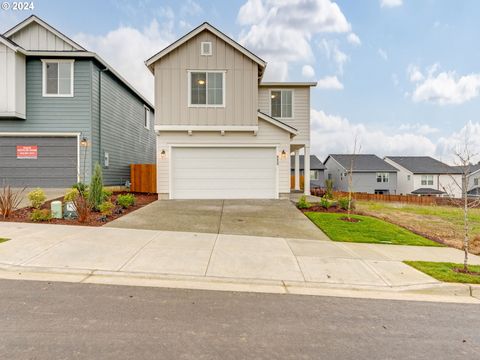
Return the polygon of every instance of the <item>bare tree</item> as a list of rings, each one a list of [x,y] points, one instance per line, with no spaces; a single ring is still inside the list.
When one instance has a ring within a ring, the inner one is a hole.
[[[353,187],[353,174],[355,163],[355,155],[360,152],[361,148],[361,147],[358,143],[358,135],[355,135],[354,140],[352,152],[350,159],[350,164],[349,169],[347,169],[348,196],[348,200],[347,215],[348,220],[351,220],[351,216],[353,197],[354,188]]]
[[[463,143],[454,149],[454,162],[457,168],[459,169],[461,177],[461,181],[459,182],[457,177],[450,173],[452,183],[448,185],[442,185],[443,190],[448,194],[451,203],[462,210],[463,222],[463,248],[464,254],[463,271],[468,273],[468,262],[470,239],[471,225],[470,227],[469,210],[472,208],[480,206],[480,199],[469,199],[468,194],[468,183],[473,159],[478,155],[472,151],[472,147],[469,141],[467,132]],[[455,190],[461,190],[461,198],[455,198],[454,196]]]

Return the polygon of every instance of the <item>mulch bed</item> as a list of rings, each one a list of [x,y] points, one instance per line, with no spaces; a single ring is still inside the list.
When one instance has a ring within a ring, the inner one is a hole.
[[[299,209],[300,211],[305,212],[316,212],[335,213],[347,213],[347,211],[341,208],[334,205],[333,205],[327,209],[321,206],[317,205],[316,205],[311,206],[311,207],[303,209]]]
[[[120,206],[116,205],[112,215],[107,217],[106,219],[98,212],[91,212],[86,222],[81,223],[76,219],[52,219],[48,221],[40,222],[34,222],[29,218],[32,211],[31,206],[14,211],[10,217],[6,219],[0,216],[0,221],[11,222],[42,223],[54,224],[71,225],[94,226],[101,226],[147,205],[157,200],[158,198],[157,194],[132,193],[135,195],[135,205],[132,206],[126,209],[122,209]],[[57,198],[46,202],[42,207],[42,209],[50,209],[51,202],[57,200],[63,200],[63,198]],[[117,197],[122,194],[126,194],[126,192],[117,192],[112,195],[111,200],[112,203],[116,204]]]

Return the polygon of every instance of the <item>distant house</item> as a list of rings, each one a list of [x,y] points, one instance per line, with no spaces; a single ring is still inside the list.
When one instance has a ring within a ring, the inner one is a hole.
[[[398,169],[398,181],[397,192],[400,194],[414,194],[428,196],[442,196],[450,195],[456,197],[461,197],[461,189],[457,184],[462,184],[461,170],[446,164],[429,156],[386,156],[385,161]]]
[[[478,163],[470,166],[468,170],[467,181],[467,192],[469,196],[471,196],[480,197],[480,162]],[[463,173],[463,168],[460,166],[454,166],[452,167],[456,169]]]
[[[32,15],[0,36],[0,185],[4,183],[16,187],[43,187],[58,188],[69,187],[80,181],[88,183],[96,162],[102,165],[105,185],[121,185],[130,179],[130,163],[155,163],[155,137],[153,119],[154,106],[98,55],[84,48],[39,18]]]
[[[327,178],[333,180],[334,189],[338,191],[348,191],[348,172],[352,167],[352,183],[353,191],[376,194],[397,194],[397,169],[377,156],[372,154],[330,154],[324,162],[327,169],[326,174]]]
[[[317,156],[311,154],[310,159],[310,181],[311,187],[324,187],[325,178],[324,173],[326,168],[324,164],[319,160]],[[304,177],[304,155],[299,155],[299,175]],[[291,175],[294,176],[295,174],[295,156],[291,156]]]

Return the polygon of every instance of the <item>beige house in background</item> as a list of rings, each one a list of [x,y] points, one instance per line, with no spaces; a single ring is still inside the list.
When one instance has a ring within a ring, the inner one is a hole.
[[[310,154],[310,88],[317,83],[295,82],[261,82],[267,64],[263,60],[209,24],[204,23],[146,61],[147,66],[155,76],[155,129],[157,137],[157,189],[160,198],[180,199],[277,199],[290,192],[290,155],[293,151],[296,156],[296,177],[299,177],[299,152],[302,148],[306,156],[305,169],[305,193],[309,194]]]

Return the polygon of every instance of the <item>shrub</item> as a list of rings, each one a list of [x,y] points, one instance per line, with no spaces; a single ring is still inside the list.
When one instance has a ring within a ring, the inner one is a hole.
[[[325,196],[329,199],[333,199],[333,180],[329,179],[326,179],[325,182],[325,192],[326,190]]]
[[[73,189],[68,190],[64,196],[64,201],[67,202],[72,202],[77,195],[79,195],[79,191],[75,188],[71,188]]]
[[[340,208],[344,210],[348,210],[349,203],[349,199],[347,198],[341,198],[339,199],[338,200],[338,204]],[[351,207],[350,205],[351,210],[354,210],[355,208],[355,203],[353,199],[351,201]]]
[[[81,193],[86,193],[88,189],[88,186],[80,181],[72,186],[72,188],[77,190]]]
[[[297,207],[300,209],[305,209],[311,207],[311,205],[307,200],[305,195],[303,195],[299,200],[297,203]]]
[[[111,190],[107,189],[104,188],[102,192],[102,195],[103,201],[106,201],[110,199],[113,194],[113,192]]]
[[[74,186],[73,188],[66,193],[64,197],[64,201],[68,201],[73,203],[76,211],[79,222],[84,223],[88,218],[88,216],[91,211],[92,207],[89,201],[88,196],[88,192],[86,191],[86,187],[81,187],[79,188]]]
[[[101,165],[98,163],[96,163],[95,166],[91,182],[89,187],[89,191],[88,198],[90,203],[93,208],[98,210],[99,205],[104,201],[103,194],[103,177]]]
[[[30,219],[35,222],[39,222],[48,221],[52,219],[51,211],[47,209],[39,209],[37,208],[33,210],[30,216]]]
[[[46,200],[46,196],[43,190],[39,188],[37,188],[29,192],[27,196],[29,200],[32,207],[36,209],[38,209],[44,204]]]
[[[115,206],[112,202],[108,201],[103,201],[98,207],[98,209],[102,215],[107,216],[111,216],[115,207]]]
[[[130,194],[123,194],[118,196],[117,199],[117,204],[123,208],[127,208],[134,205],[135,203],[135,197],[133,194],[129,193]]]
[[[326,209],[330,208],[332,204],[331,203],[327,197],[325,196],[321,198],[320,202],[320,206]]]
[[[2,215],[4,219],[8,218],[14,210],[18,208],[22,200],[22,193],[24,192],[25,188],[18,190],[14,190],[8,185],[4,184],[2,189],[0,192],[0,215]]]

